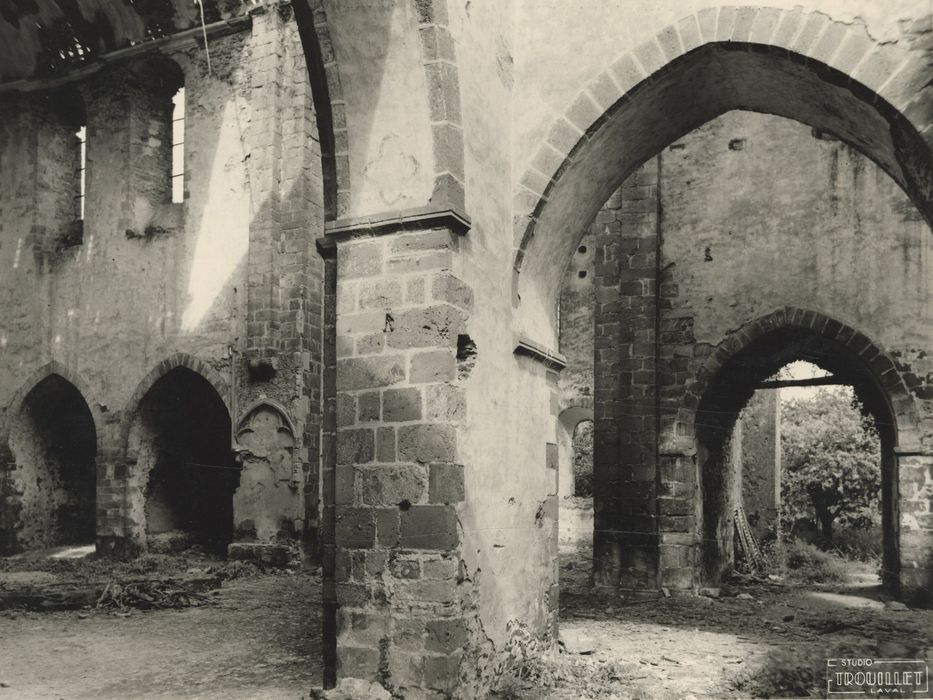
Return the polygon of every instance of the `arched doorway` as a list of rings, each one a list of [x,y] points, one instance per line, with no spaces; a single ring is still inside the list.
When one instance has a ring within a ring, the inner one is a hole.
[[[3,551],[10,552],[47,548],[69,544],[86,544],[94,541],[96,530],[96,472],[97,438],[93,416],[80,391],[60,374],[50,374],[36,384],[25,396],[9,427],[9,447],[16,465],[9,477],[10,492],[8,498],[13,517],[3,533]]]
[[[851,386],[855,395],[872,418],[881,443],[882,565],[884,586],[892,593],[899,592],[898,472],[895,450],[899,437],[899,423],[909,421],[909,417],[896,415],[890,389],[846,339],[863,337],[839,324],[818,315],[810,316],[821,320],[815,327],[831,331],[821,332],[808,324],[789,323],[773,327],[749,339],[714,372],[703,390],[695,417],[696,450],[700,487],[697,518],[700,541],[700,573],[703,583],[716,584],[732,563],[736,483],[732,483],[733,437],[739,414],[765,380],[789,363],[802,360],[828,371],[838,382]],[[872,356],[883,358],[876,350]]]
[[[240,469],[231,451],[231,422],[226,406],[214,387],[199,374],[185,367],[175,367],[155,382],[141,399],[130,433],[130,449],[136,456],[136,464],[131,479],[129,513],[136,530],[135,537],[147,549],[179,549],[196,544],[224,553],[233,533],[233,495],[239,485]]]
[[[733,8],[710,8],[673,25],[661,35],[608,62],[543,134],[515,191],[515,249],[512,301],[515,333],[544,348],[558,347],[557,303],[565,266],[589,223],[614,191],[640,168],[652,166],[661,151],[695,129],[734,109],[774,115],[805,123],[868,156],[904,190],[927,223],[931,220],[931,151],[921,135],[927,127],[918,111],[905,109],[911,100],[903,85],[923,85],[923,71],[914,54],[898,53],[899,79],[894,81],[870,38],[848,36],[849,28],[815,13],[809,19],[830,24],[839,43],[831,47],[796,42],[782,30],[793,22],[780,10],[770,31],[751,29],[769,10],[749,8],[750,22],[732,32]],[[692,426],[685,431],[677,414],[694,412],[699,396],[686,395],[687,405],[678,406],[693,369],[686,367],[699,356],[664,359],[655,353],[665,333],[695,342],[689,317],[665,318],[664,262],[655,223],[621,246],[621,284],[631,290],[614,322],[615,352],[622,365],[594,397],[597,431],[607,426],[607,440],[597,437],[595,574],[598,585],[640,593],[667,587],[694,588],[692,551],[694,538]],[[598,445],[619,442],[632,458],[600,460]],[[930,533],[919,521],[904,540],[923,541]],[[910,544],[911,558],[926,562],[925,545]],[[763,307],[788,303],[778,297]],[[699,255],[715,259],[701,247]],[[836,48],[852,47],[853,55]],[[709,16],[713,27],[702,28]]]

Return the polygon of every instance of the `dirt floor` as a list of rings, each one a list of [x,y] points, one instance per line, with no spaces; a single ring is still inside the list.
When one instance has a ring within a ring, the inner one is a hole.
[[[552,700],[634,698],[647,700],[766,697],[826,697],[826,659],[836,657],[924,659],[933,666],[933,611],[908,609],[900,604],[883,602],[880,588],[856,566],[851,584],[832,586],[745,585],[722,589],[719,597],[669,598],[647,602],[626,602],[594,595],[586,586],[590,566],[577,556],[563,556],[560,627],[563,650],[530,660],[524,669],[503,684],[498,697]]]
[[[671,598],[637,604],[595,595],[588,589],[589,564],[571,555],[562,562],[561,627],[562,650],[530,655],[502,685],[494,697],[551,700],[629,698],[648,700],[763,697],[824,697],[826,658],[844,656],[933,659],[933,611],[910,610],[883,602],[869,575],[851,585],[824,589],[761,584],[723,589],[719,598]],[[221,562],[163,558],[122,565],[121,575],[154,569],[220,573],[230,578],[201,605],[174,610],[80,610],[61,612],[0,611],[0,699],[119,698],[307,698],[311,687],[320,685],[321,632],[319,578],[299,571],[268,573]],[[40,583],[54,576],[99,576],[108,569],[102,564],[44,563],[0,561],[0,587],[25,580]]]
[[[228,580],[200,606],[178,609],[142,610],[85,610],[53,612],[0,611],[0,700],[103,698],[307,698],[311,687],[320,685],[321,631],[319,577],[299,572],[262,573],[246,571],[242,577]],[[7,562],[6,571],[0,571],[0,581],[43,578],[39,575],[28,575]]]

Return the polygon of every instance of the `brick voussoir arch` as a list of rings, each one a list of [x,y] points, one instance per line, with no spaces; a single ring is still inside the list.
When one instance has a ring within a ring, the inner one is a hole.
[[[448,0],[412,0],[415,13],[417,18],[422,60],[428,93],[434,155],[434,170],[435,180],[431,199],[433,203],[459,210],[464,209],[464,154],[459,77],[455,43],[449,29]]]
[[[853,328],[820,312],[790,307],[785,307],[747,323],[726,337],[708,357],[686,389],[685,400],[678,412],[676,430],[678,436],[693,436],[697,413],[703,396],[714,382],[718,374],[736,354],[746,348],[754,341],[770,333],[784,329],[802,329],[842,345],[864,364],[885,394],[896,422],[899,442],[913,444],[919,417],[910,393],[893,361],[875,342]]]
[[[439,206],[449,205],[460,211],[464,206],[464,155],[459,78],[455,44],[449,29],[448,0],[411,0],[417,21],[421,55],[429,97],[430,117],[433,141],[435,182],[431,200]],[[322,155],[325,190],[325,220],[334,221],[347,215],[350,208],[350,191],[349,136],[345,100],[337,61],[323,0],[296,0],[294,8],[305,53],[317,118]]]
[[[180,367],[186,368],[197,374],[211,385],[222,401],[232,422],[231,394],[228,384],[220,374],[208,364],[198,358],[183,352],[177,352],[160,362],[142,379],[126,404],[123,414],[123,431],[124,443],[128,437],[134,418],[138,412],[141,401],[153,386],[163,377],[173,370]]]
[[[97,401],[95,396],[88,383],[83,379],[79,373],[56,360],[52,360],[31,372],[13,395],[6,408],[6,414],[0,428],[0,440],[5,444],[10,432],[11,425],[26,397],[39,383],[50,376],[57,375],[71,384],[77,390],[88,407],[94,420],[98,454],[102,450],[100,425],[101,421],[101,403]]]
[[[891,124],[893,147],[887,169],[909,193],[928,220],[933,219],[933,170],[930,166],[929,144],[920,137],[921,133],[933,142],[929,90],[922,92],[930,77],[921,51],[911,51],[899,43],[877,43],[861,24],[837,22],[822,12],[764,7],[725,7],[705,8],[666,27],[654,37],[615,58],[583,88],[563,113],[556,117],[528,163],[513,195],[515,302],[519,303],[519,274],[527,265],[540,220],[555,192],[555,186],[602,127],[637,91],[659,79],[671,64],[687,54],[712,45],[746,51],[757,49],[804,64],[834,86],[841,81],[863,104],[870,104],[885,114]],[[885,167],[878,154],[866,153]],[[895,167],[903,173],[892,172]]]
[[[306,60],[310,80],[321,152],[324,187],[325,220],[334,221],[349,209],[350,197],[350,172],[346,108],[336,56],[331,38],[323,0],[296,0],[293,5]]]

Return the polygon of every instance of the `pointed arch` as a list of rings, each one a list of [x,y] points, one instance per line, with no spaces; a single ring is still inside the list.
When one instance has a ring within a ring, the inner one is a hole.
[[[816,364],[851,386],[876,423],[881,446],[881,486],[883,582],[893,594],[900,592],[901,556],[899,513],[902,496],[897,453],[919,446],[919,416],[910,393],[895,362],[876,343],[852,327],[819,312],[787,306],[743,325],[722,341],[709,356],[686,391],[668,445],[676,441],[676,436],[692,436],[700,498],[696,501],[697,535],[701,544],[703,578],[716,582],[731,563],[733,523],[730,503],[734,473],[730,465],[730,446],[739,412],[749,403],[759,383],[791,361],[804,360]]]
[[[928,69],[922,51],[875,42],[862,25],[836,22],[823,13],[760,7],[706,8],[667,27],[654,38],[608,62],[547,129],[516,186],[513,202],[514,223],[513,300],[517,333],[550,347],[556,347],[555,311],[563,264],[597,210],[631,172],[674,140],[728,110],[741,109],[776,114],[831,132],[875,161],[899,183],[928,221],[933,221],[933,157],[931,149],[933,115],[929,109]]]
[[[140,402],[156,382],[174,369],[181,367],[188,369],[199,375],[212,386],[225,405],[228,415],[232,415],[231,404],[231,394],[227,381],[212,367],[198,358],[186,353],[178,352],[170,356],[158,364],[140,381],[135,390],[126,404],[124,415],[128,422],[137,411]]]
[[[6,410],[0,433],[1,438],[9,435],[10,424],[26,396],[41,382],[52,375],[57,375],[72,385],[82,397],[89,408],[95,424],[95,428],[100,425],[104,405],[97,401],[87,381],[76,371],[56,360],[52,360],[31,372],[13,395],[7,405]],[[98,429],[98,451],[101,448]]]
[[[96,402],[88,403],[88,384],[76,373],[55,360],[33,371],[11,399],[0,435],[0,458],[6,467],[0,471],[0,499],[5,504],[0,510],[0,554],[10,554],[26,550],[69,544],[85,544],[95,539],[97,530],[97,487],[99,478],[98,461],[102,452],[102,442],[100,429],[102,406]]]
[[[264,398],[255,401],[242,411],[236,423],[234,433],[234,440],[236,444],[236,449],[241,449],[242,445],[240,439],[241,433],[251,430],[250,421],[255,415],[263,411],[269,412],[276,416],[279,421],[278,431],[287,433],[297,443],[300,439],[301,435],[284,406],[275,400]]]

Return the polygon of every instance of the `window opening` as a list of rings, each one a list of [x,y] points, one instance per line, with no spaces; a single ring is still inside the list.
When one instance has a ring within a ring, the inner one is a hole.
[[[184,148],[185,114],[185,88],[183,87],[177,91],[172,100],[173,104],[172,127],[172,156],[171,163],[172,203],[180,203],[184,201]]]
[[[75,175],[77,192],[74,198],[74,216],[76,220],[83,220],[85,215],[86,172],[86,126],[81,125],[75,133],[78,144],[78,155]]]

